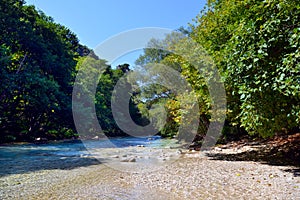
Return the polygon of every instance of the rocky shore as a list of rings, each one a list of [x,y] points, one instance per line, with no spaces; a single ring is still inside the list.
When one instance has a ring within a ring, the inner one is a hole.
[[[288,166],[274,166],[251,161],[233,161],[221,160],[217,157],[213,157],[212,154],[220,153],[218,148],[208,152],[181,151],[177,152],[172,151],[170,155],[174,153],[180,154],[180,158],[161,166],[158,170],[143,171],[138,158],[132,162],[118,162],[129,169],[137,168],[136,172],[123,170],[117,170],[104,163],[99,163],[97,159],[93,158],[77,158],[79,157],[65,158],[61,157],[60,161],[49,156],[49,162],[39,162],[38,160],[23,162],[19,159],[15,159],[11,162],[1,162],[2,172],[6,169],[6,172],[1,174],[0,181],[0,199],[95,199],[116,199],[120,200],[133,199],[173,199],[252,199],[299,199],[300,189],[300,185],[299,168]],[[142,147],[136,147],[137,152]],[[113,158],[118,160],[118,155]]]

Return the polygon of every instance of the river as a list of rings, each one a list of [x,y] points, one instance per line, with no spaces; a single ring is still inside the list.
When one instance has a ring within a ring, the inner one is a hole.
[[[134,165],[145,170],[150,169],[152,170],[155,165],[161,166],[162,163],[166,163],[166,161],[175,160],[179,155],[176,149],[179,146],[175,139],[164,139],[158,136],[153,136],[151,137],[138,138],[134,137],[125,137],[106,139],[101,140],[71,141],[54,142],[45,144],[22,144],[6,145],[0,146],[0,176],[4,176],[8,174],[21,173],[32,171],[47,169],[65,169],[102,163],[117,170],[126,171],[139,170],[137,169],[133,169],[127,164],[130,162],[135,162],[139,164]],[[147,169],[144,168],[148,165]]]
[[[114,138],[109,141],[105,140],[92,141],[60,142],[45,144],[24,144],[0,146],[0,199],[6,200],[15,199],[25,200],[32,199],[71,199],[136,200],[141,199],[150,200],[213,199],[298,199],[300,182],[297,169],[287,166],[274,166],[251,161],[237,161],[219,160],[214,157],[207,157],[204,152],[185,152],[181,154],[176,141],[155,137],[153,138]]]

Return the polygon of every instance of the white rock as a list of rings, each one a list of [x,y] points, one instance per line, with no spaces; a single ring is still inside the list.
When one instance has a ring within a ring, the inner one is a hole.
[[[222,149],[218,147],[215,147],[215,150],[218,151],[222,151]]]

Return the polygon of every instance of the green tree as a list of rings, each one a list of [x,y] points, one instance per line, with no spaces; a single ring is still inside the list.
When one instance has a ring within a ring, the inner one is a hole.
[[[300,28],[299,19],[300,15],[299,8],[300,4],[298,0],[294,1],[277,0],[271,1],[245,0],[241,1],[233,0],[221,0],[219,1],[210,1],[207,9],[202,12],[196,19],[196,23],[193,27],[192,37],[208,51],[221,71],[226,83],[227,93],[229,106],[228,113],[228,120],[233,124],[239,125],[243,127],[251,134],[258,134],[264,137],[273,135],[283,129],[290,131],[295,128],[299,128],[300,111],[299,64],[299,49]]]
[[[13,140],[33,140],[37,137],[45,137],[51,139],[56,139],[73,136],[74,125],[73,124],[71,108],[71,96],[73,80],[74,80],[76,62],[74,58],[78,57],[78,51],[79,45],[77,37],[67,28],[55,23],[52,19],[41,12],[36,11],[33,6],[25,6],[23,0],[11,0],[5,1],[1,0],[0,5],[0,15],[1,19],[0,30],[1,82],[0,91],[0,118],[1,142]]]
[[[171,89],[155,83],[156,77],[158,75],[153,74],[141,73],[144,77],[141,86],[141,96],[138,97],[144,100],[145,106],[141,104],[139,105],[144,115],[149,117],[147,110],[149,110],[153,104],[163,105],[167,113],[166,123],[160,134],[164,136],[172,136],[176,135],[180,137],[185,137],[178,135],[179,127],[188,127],[196,121],[199,120],[199,128],[196,132],[199,137],[196,139],[203,138],[207,131],[211,120],[211,99],[207,85],[211,76],[207,67],[211,61],[205,51],[194,44],[184,35],[178,32],[174,32],[161,41],[153,40],[149,43],[149,48],[145,49],[143,55],[137,60],[137,64],[149,64],[147,65],[143,65],[141,70],[149,68],[155,68],[157,62],[165,66],[166,70],[163,74],[169,74],[168,70],[175,70],[181,74],[179,75],[189,83],[193,92],[174,93]],[[199,113],[187,114],[186,110],[190,109],[191,101],[194,101],[199,108]],[[203,66],[201,71],[199,70],[199,66]]]

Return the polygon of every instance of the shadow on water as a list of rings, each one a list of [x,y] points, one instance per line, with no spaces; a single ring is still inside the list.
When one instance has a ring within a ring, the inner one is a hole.
[[[53,144],[28,144],[18,145],[0,146],[0,177],[2,177],[11,174],[20,174],[42,170],[46,170],[59,169],[67,170],[76,168],[81,167],[100,164],[99,160],[94,158],[89,155],[84,146],[80,141],[75,142],[65,142]]]

